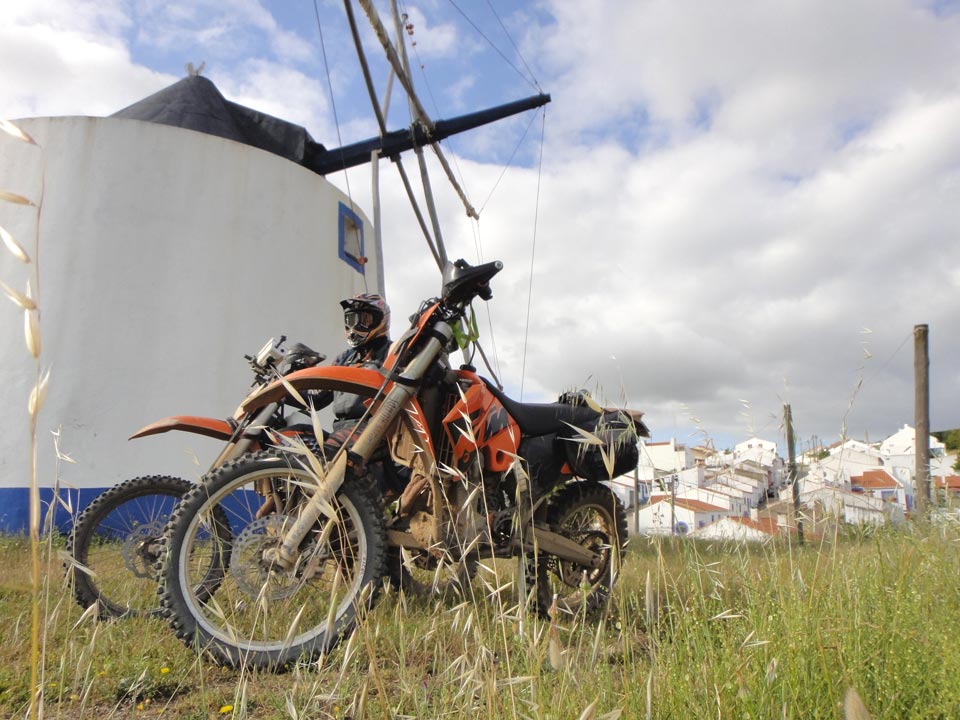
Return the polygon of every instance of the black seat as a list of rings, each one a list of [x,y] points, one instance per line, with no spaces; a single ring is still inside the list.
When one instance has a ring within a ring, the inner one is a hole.
[[[512,400],[485,378],[482,378],[488,389],[494,394],[518,425],[525,436],[542,436],[569,430],[569,425],[580,426],[596,421],[601,415],[585,405],[574,405],[562,403],[530,404]]]

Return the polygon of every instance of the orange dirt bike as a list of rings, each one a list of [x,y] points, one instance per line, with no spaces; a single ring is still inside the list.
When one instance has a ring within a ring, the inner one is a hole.
[[[104,619],[157,613],[156,570],[158,540],[175,505],[195,484],[185,479],[163,475],[154,475],[134,478],[118,484],[98,495],[76,519],[68,539],[67,550],[72,559],[66,567],[77,603],[86,608],[96,603],[99,616]],[[231,419],[183,416],[165,418],[138,431],[132,439],[175,430],[194,433],[222,440],[228,443],[213,465],[216,466],[251,450],[267,447],[267,429],[286,434],[299,434],[308,442],[313,442],[314,432],[310,423],[291,425],[283,403],[257,408],[256,417],[250,418],[239,408]],[[323,361],[325,357],[298,343],[288,349],[284,348],[285,336],[276,342],[271,338],[255,356],[245,356],[254,372],[253,393],[266,386],[277,376],[315,365]]]
[[[297,446],[251,453],[214,469],[179,503],[164,534],[161,567],[161,608],[178,636],[189,646],[202,648],[220,663],[274,669],[314,658],[332,648],[355,624],[358,614],[376,602],[392,551],[407,550],[428,570],[483,557],[518,557],[531,607],[543,614],[553,604],[562,612],[588,611],[603,604],[617,578],[626,537],[626,513],[612,491],[602,482],[636,467],[638,435],[649,436],[640,412],[601,409],[582,395],[556,404],[523,404],[509,398],[468,366],[452,369],[448,355],[462,344],[473,299],[492,297],[489,280],[503,268],[498,261],[473,267],[461,260],[445,267],[441,295],[422,304],[408,331],[393,344],[382,371],[352,367],[316,367],[295,372],[251,395],[241,407],[247,418],[293,394],[316,390],[340,390],[367,397],[368,411],[352,438],[327,460]],[[409,469],[403,487],[384,491],[370,474],[371,462],[386,447],[394,464]],[[210,583],[211,568],[223,564]]]

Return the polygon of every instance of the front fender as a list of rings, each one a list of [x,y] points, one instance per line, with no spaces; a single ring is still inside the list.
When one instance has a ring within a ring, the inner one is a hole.
[[[253,413],[270,403],[279,401],[289,395],[287,383],[301,393],[311,390],[340,391],[365,397],[373,397],[380,389],[389,390],[386,379],[380,372],[368,368],[344,366],[325,366],[304,369],[285,376],[283,380],[277,379],[259,391],[248,397],[241,405],[241,411],[246,414]]]
[[[132,435],[129,440],[176,430],[194,433],[222,440],[229,440],[234,430],[227,421],[220,419],[196,416],[172,416],[157,421],[142,428]]]

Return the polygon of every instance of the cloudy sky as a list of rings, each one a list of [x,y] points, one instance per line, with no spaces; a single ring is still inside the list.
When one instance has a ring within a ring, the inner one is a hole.
[[[724,447],[756,434],[782,442],[782,405],[789,401],[802,442],[850,437],[878,439],[913,421],[913,327],[930,324],[932,428],[960,427],[960,1],[940,0],[735,0],[719,4],[687,0],[540,0],[426,0],[400,3],[414,25],[408,40],[418,94],[435,120],[547,91],[554,99],[546,108],[443,143],[482,219],[472,223],[439,172],[432,175],[450,255],[505,261],[488,317],[481,315],[484,340],[510,393],[539,402],[575,385],[647,412],[655,440],[705,441]],[[187,61],[199,66],[229,99],[303,125],[329,147],[373,136],[376,126],[340,2],[303,0],[31,0],[0,4],[0,116],[107,115],[181,78]],[[392,167],[383,168],[386,286],[396,324],[438,286],[438,277]],[[331,179],[370,210],[365,169]],[[382,94],[387,74],[378,46],[358,7],[366,47]],[[401,128],[409,121],[401,96],[394,94],[389,126]]]

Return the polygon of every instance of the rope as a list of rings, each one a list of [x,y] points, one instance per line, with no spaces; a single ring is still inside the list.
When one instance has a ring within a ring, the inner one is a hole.
[[[487,0],[487,5],[499,24],[504,34],[510,42],[520,60],[529,74],[529,78],[536,89],[542,91],[538,82],[533,72],[525,60],[522,53],[490,1],[491,0]]]
[[[486,206],[489,202],[497,188],[510,166],[516,154],[523,143],[536,116],[536,113],[531,113],[529,122],[524,130],[523,134],[512,152],[508,161],[504,164],[498,177],[486,198],[481,205],[479,212],[482,213]]]
[[[483,39],[487,41],[491,48],[498,53],[505,62],[522,78],[540,92],[539,86],[534,78],[525,76],[485,34],[480,29],[464,12],[456,3],[454,0],[447,1],[455,8]],[[506,30],[501,22],[501,26],[513,44],[513,42]],[[497,19],[499,23],[499,17]],[[526,66],[525,60],[524,65]]]
[[[479,216],[495,191],[524,140],[535,117],[531,114],[531,118],[521,138],[511,154],[510,158],[503,167],[499,176],[479,210],[475,209],[469,201],[464,188],[466,183],[455,154],[452,159],[457,171],[456,176],[438,144],[434,143],[432,146],[451,184],[461,200],[469,217],[479,221]],[[526,69],[531,74],[529,79],[512,63],[506,57],[453,0],[450,0],[451,4],[468,22],[493,50],[497,52],[518,75],[540,92],[542,92],[527,63],[494,8],[488,4],[492,13]],[[424,64],[420,59],[419,53],[414,45],[413,51],[417,59],[421,75],[427,88],[427,92],[435,112],[440,112],[430,81],[424,70]],[[454,139],[448,139],[450,146],[454,145]]]
[[[350,0],[343,0],[352,35],[361,66],[368,92],[377,120],[381,138],[386,132],[386,121],[378,101],[369,68],[363,48]],[[438,266],[442,271],[443,265],[442,258],[425,222],[418,203],[399,155],[395,161],[414,213],[423,233],[429,248]]]
[[[322,26],[317,0],[313,1],[318,32],[320,38],[321,50],[335,126],[338,142],[338,146],[341,150],[341,158],[342,156],[343,142],[331,77],[323,33]],[[348,201],[352,212],[358,210],[353,200],[348,171],[343,169]],[[365,271],[362,275],[364,286],[364,292],[368,291],[366,274]]]
[[[545,124],[546,110],[544,107],[542,120],[538,167],[537,185],[534,220],[533,239],[531,251],[530,274],[529,281],[527,310],[522,358],[520,400],[523,401],[524,384],[530,321],[530,311],[532,302],[533,272],[537,234],[540,190],[542,177],[542,163],[545,132]]]

